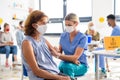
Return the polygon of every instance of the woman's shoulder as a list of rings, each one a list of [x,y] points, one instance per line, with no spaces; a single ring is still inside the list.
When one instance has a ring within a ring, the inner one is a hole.
[[[33,39],[33,37],[26,35],[25,37],[24,35],[24,40],[22,41],[26,40],[32,43],[33,43],[37,42]],[[45,41],[45,38],[42,36],[40,36],[40,41],[43,42]]]
[[[97,30],[96,35],[100,35],[100,34]]]
[[[11,35],[11,32],[5,33],[7,32],[2,32],[2,35]]]
[[[2,34],[5,34],[5,32],[2,32]]]
[[[65,32],[61,34],[62,39],[63,38],[67,36],[68,34],[69,33]]]
[[[29,36],[25,35],[23,42],[25,40],[30,41],[32,38]]]
[[[6,36],[6,33],[4,32],[3,31],[1,35],[3,36]]]
[[[0,31],[0,35],[1,35],[5,32]]]
[[[32,37],[30,36],[25,36],[22,42],[31,43],[32,43]]]
[[[87,39],[87,37],[84,33],[80,32],[78,32],[77,37],[76,39],[79,40],[83,39]]]
[[[84,33],[80,32],[78,32],[78,36],[82,37],[86,37],[86,35]]]

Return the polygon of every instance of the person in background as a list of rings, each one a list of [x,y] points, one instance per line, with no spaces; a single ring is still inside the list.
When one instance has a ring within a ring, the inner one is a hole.
[[[8,45],[1,42],[1,37],[3,32],[1,31],[0,32],[0,53],[5,53],[5,50],[4,46]],[[0,29],[1,30],[1,26]],[[7,67],[7,66],[6,65],[6,67]]]
[[[95,29],[95,27],[93,23],[94,22],[89,22],[88,25],[88,31],[87,29],[85,33],[87,36],[90,35],[92,36],[92,41],[99,41],[100,40],[100,36],[99,31],[98,33]],[[97,45],[88,45],[88,49],[89,51],[93,51],[95,47],[99,46]]]
[[[86,30],[85,34],[87,35],[91,35],[92,36],[92,40],[97,41],[101,40],[100,39],[100,35],[99,32],[96,31],[94,26],[93,22],[89,22],[88,25],[88,30]]]
[[[100,41],[100,33],[95,30],[95,26],[94,26],[93,22],[89,22],[88,25],[88,30],[86,30],[85,34],[87,35],[91,35],[92,36],[92,40],[95,41]],[[101,69],[100,72],[100,78],[104,78],[107,77],[105,66],[104,63],[105,65],[104,56],[99,56],[99,60],[100,58],[99,62],[100,64],[99,65]],[[94,45],[90,44],[92,45],[88,45],[88,50],[91,51],[95,50],[99,50],[102,49],[97,46],[99,45]],[[109,69],[107,61],[107,57],[106,60],[106,66],[109,71]]]
[[[73,13],[68,14],[65,18],[65,24],[66,32],[62,33],[61,37],[60,38],[60,43],[59,48],[58,50],[56,46],[55,48],[58,52],[62,53],[58,58],[62,60],[59,65],[59,68],[61,72],[71,77],[71,78],[75,78],[77,76],[82,76],[87,72],[88,68],[88,66],[86,58],[85,51],[87,48],[87,37],[82,33],[76,29],[79,23],[79,19],[77,15]],[[63,53],[64,51],[64,55]]]
[[[3,45],[1,45],[0,49],[1,47],[1,52],[6,53],[6,57],[5,66],[8,67],[9,67],[9,61],[8,63],[9,54],[12,53],[13,55],[12,54],[13,59],[12,57],[13,61],[12,59],[13,63],[13,66],[14,68],[16,63],[17,65],[17,46],[14,45],[13,38],[10,32],[8,31],[10,31],[10,27],[8,23],[5,23],[4,26],[4,32],[2,33],[0,41]]]
[[[115,15],[111,14],[110,13],[107,17],[107,21],[109,26],[113,28],[111,35],[112,36],[120,36],[120,27],[116,24],[116,20]],[[115,58],[114,57],[114,59],[115,59]],[[109,69],[109,71],[110,71],[110,70]]]
[[[114,15],[112,14],[111,14],[107,16],[107,21],[109,26],[113,28],[111,35],[112,36],[120,36],[120,28],[117,24],[116,26],[116,19]]]
[[[56,64],[54,60],[53,62],[53,58],[52,56],[58,57],[57,56],[59,55],[55,53],[51,50],[54,50],[54,46],[53,48],[52,46],[43,36],[44,33],[46,32],[48,19],[47,15],[45,15],[42,11],[36,10],[31,13],[30,13],[25,22],[25,38],[22,43],[22,61],[26,69],[28,74],[29,80],[70,80],[70,78],[69,77],[64,75],[60,73],[59,69],[58,69]]]
[[[117,24],[116,26],[116,19],[114,15],[113,14],[109,14],[107,17],[107,21],[109,26],[113,28],[111,35],[112,36],[120,36],[120,28]],[[101,67],[103,65],[104,67],[104,56],[101,56],[100,61],[101,61],[100,63]],[[106,67],[107,65],[107,71],[110,72],[108,64],[108,61],[106,61],[107,63]]]
[[[18,30],[16,32],[16,38],[17,44],[20,50],[21,48],[21,44],[24,38],[24,30],[23,21],[20,21],[19,23]]]
[[[114,15],[113,14],[109,14],[107,17],[107,21],[109,26],[113,28],[111,35],[112,36],[120,36],[120,28],[117,24],[116,26],[116,19]],[[102,70],[102,71],[106,76],[106,71],[104,66],[105,66],[104,56],[100,56],[99,60],[100,58],[99,62],[100,60],[100,66]],[[108,64],[107,57],[106,60],[106,67],[108,72],[110,72],[110,70]],[[99,48],[96,50],[101,50]],[[100,48],[103,49],[105,48]]]

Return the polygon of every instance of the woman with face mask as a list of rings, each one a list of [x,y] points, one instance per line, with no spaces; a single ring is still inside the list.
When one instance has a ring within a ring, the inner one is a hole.
[[[88,30],[86,30],[85,34],[87,35],[91,35],[92,36],[92,40],[95,41],[99,41],[100,39],[100,33],[95,30],[95,26],[94,26],[93,22],[89,22],[88,25]],[[105,63],[106,61],[106,67],[109,72],[109,65],[108,67],[107,57],[105,62],[104,57],[105,56],[101,55],[99,57],[100,61],[99,59],[99,67],[101,68],[100,71],[99,75],[100,73],[100,78],[106,78],[107,74],[106,75]],[[98,45],[99,44],[93,44],[95,45],[91,44],[91,46],[89,43],[88,48],[88,49],[90,52],[94,50],[100,50],[103,48],[99,48]]]
[[[5,23],[4,26],[4,32],[2,34],[1,39],[1,43],[2,43],[5,45],[0,47],[2,48],[1,51],[1,52],[6,53],[6,57],[5,66],[8,67],[9,67],[9,60],[8,62],[9,54],[12,53],[13,55],[13,66],[15,69],[15,64],[18,63],[17,60],[17,47],[18,46],[14,45],[13,37],[10,32],[10,28],[8,23]]]
[[[93,22],[89,22],[88,26],[88,30],[86,30],[85,34],[87,35],[91,35],[92,36],[92,40],[97,41],[101,40],[100,39],[100,35],[99,32],[96,31],[94,26]]]
[[[85,33],[88,37],[88,43],[90,43],[89,40],[89,36],[93,37],[90,39],[93,41],[99,41],[100,39],[100,33],[95,30],[95,26],[94,26],[93,22],[89,22],[88,24],[88,28]],[[93,51],[95,47],[97,47],[99,46],[95,44],[93,45],[88,45],[88,49],[89,51]]]
[[[29,14],[29,16],[28,16],[26,21],[25,24],[24,28],[25,26],[24,32],[25,30],[25,37],[22,43],[22,61],[27,71],[29,78],[29,80],[69,80],[71,79],[67,76],[62,76],[62,75],[57,67],[56,63],[53,61],[53,57],[52,56],[58,57],[56,56],[59,54],[55,54],[52,50],[52,49],[54,50],[52,46],[43,36],[44,33],[46,32],[47,28],[48,17],[42,12],[38,10],[36,10]]]
[[[85,35],[76,29],[79,23],[79,19],[76,14],[72,13],[68,14],[65,18],[65,27],[66,31],[63,33],[62,34],[60,38],[60,43],[59,48],[58,50],[56,49],[58,51],[61,53],[64,52],[64,54],[59,55],[58,58],[62,60],[59,66],[60,71],[64,73],[65,74],[66,74],[72,78],[76,77],[77,76],[83,76],[87,71],[88,67],[86,58],[85,51],[87,48],[87,39]]]

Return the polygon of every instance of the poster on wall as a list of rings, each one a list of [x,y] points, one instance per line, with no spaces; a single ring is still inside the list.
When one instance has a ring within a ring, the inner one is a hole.
[[[8,7],[13,8],[22,9],[27,10],[28,8],[28,4],[29,6],[28,1],[29,0],[10,0],[10,4],[9,2]]]

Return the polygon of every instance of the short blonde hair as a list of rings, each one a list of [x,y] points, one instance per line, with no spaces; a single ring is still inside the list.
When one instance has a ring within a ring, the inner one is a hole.
[[[65,18],[65,20],[74,21],[75,22],[79,22],[79,19],[77,15],[73,13],[68,14]]]

